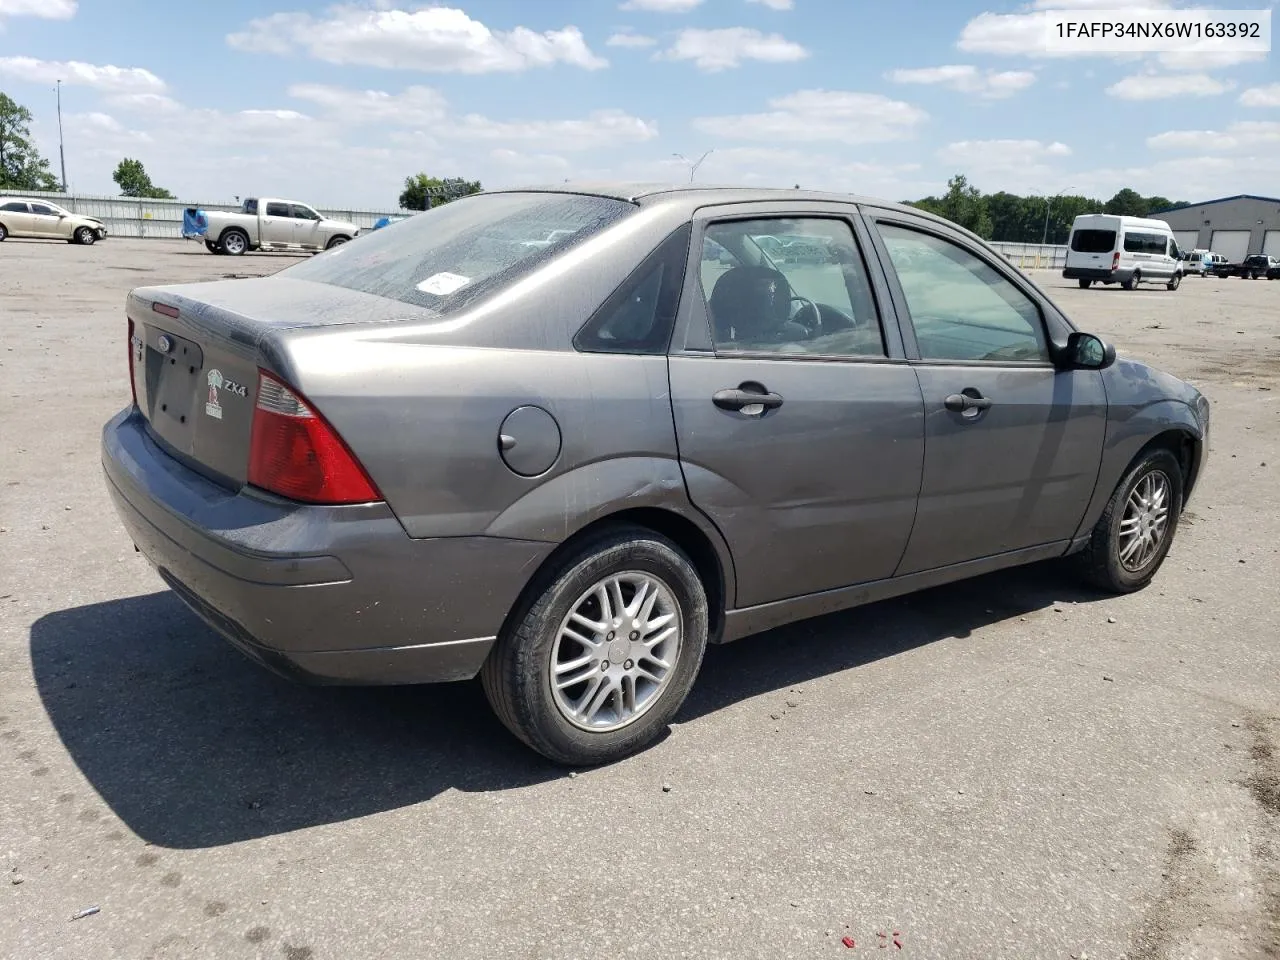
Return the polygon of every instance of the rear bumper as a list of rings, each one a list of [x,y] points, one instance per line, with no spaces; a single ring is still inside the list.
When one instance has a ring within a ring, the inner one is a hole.
[[[163,452],[147,435],[142,417],[132,407],[109,421],[102,435],[102,459],[109,491],[127,532],[164,580],[202,619],[249,656],[277,672],[310,682],[364,684],[416,683],[468,679],[478,672],[511,605],[553,544],[483,537],[411,539],[386,504],[339,507],[311,507],[252,492],[233,493],[207,480]]]
[[[1063,269],[1062,276],[1067,279],[1085,279],[1106,282],[1121,282],[1130,279],[1134,271],[1130,269],[1122,269],[1113,270],[1102,268],[1067,267]]]

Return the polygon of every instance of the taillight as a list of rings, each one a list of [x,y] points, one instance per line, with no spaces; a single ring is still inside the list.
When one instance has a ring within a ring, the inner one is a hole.
[[[137,398],[135,374],[135,355],[136,351],[135,340],[135,326],[132,318],[128,318],[128,334],[127,338],[128,358],[128,367],[132,399],[133,403],[136,407],[138,402]]]
[[[302,397],[270,374],[259,370],[258,390],[252,425],[248,474],[248,483],[287,498],[305,502],[331,505],[374,502],[382,499],[372,481],[336,432]]]
[[[1119,265],[1121,257],[1120,253],[1118,251],[1114,253],[1113,252],[1113,256],[1111,268],[1113,271],[1117,269]]]

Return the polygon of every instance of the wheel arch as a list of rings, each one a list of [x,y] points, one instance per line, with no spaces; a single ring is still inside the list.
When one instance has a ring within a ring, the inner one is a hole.
[[[331,248],[336,244],[350,242],[353,238],[343,233],[338,233],[329,238],[325,245],[326,250]]]
[[[717,642],[723,633],[726,609],[730,600],[731,573],[711,536],[699,524],[678,512],[660,507],[636,507],[617,511],[598,518],[579,529],[559,544],[542,562],[521,591],[503,622],[504,631],[527,610],[539,593],[547,588],[562,567],[566,558],[590,542],[622,529],[638,528],[659,534],[671,541],[684,552],[692,563],[707,594],[709,643]]]
[[[1125,473],[1144,456],[1156,449],[1165,449],[1174,455],[1182,469],[1182,498],[1184,507],[1189,500],[1193,489],[1198,480],[1202,462],[1201,447],[1204,441],[1202,437],[1195,436],[1187,427],[1171,427],[1151,438],[1130,460],[1125,469]]]

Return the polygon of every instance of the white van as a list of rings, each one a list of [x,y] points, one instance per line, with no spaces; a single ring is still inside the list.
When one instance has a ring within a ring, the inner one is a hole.
[[[1099,214],[1077,216],[1073,222],[1063,277],[1077,280],[1082,288],[1087,288],[1096,281],[1106,284],[1119,283],[1128,291],[1142,281],[1164,283],[1171,290],[1177,290],[1186,269],[1169,224],[1161,220]]]

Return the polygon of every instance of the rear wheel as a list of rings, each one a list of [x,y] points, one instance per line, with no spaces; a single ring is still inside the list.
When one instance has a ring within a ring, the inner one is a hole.
[[[1141,276],[1140,271],[1135,270],[1129,278],[1121,282],[1122,288],[1126,290],[1133,290],[1141,281]]]
[[[1165,448],[1150,450],[1125,475],[1092,532],[1087,546],[1077,557],[1086,578],[1094,585],[1110,592],[1129,593],[1145,587],[1155,575],[1168,553],[1177,527],[1183,496],[1183,476],[1177,459]]]
[[[555,762],[573,767],[613,762],[641,750],[662,734],[687,696],[702,662],[709,623],[706,593],[692,563],[675,544],[653,531],[626,527],[584,543],[542,581],[537,593],[514,613],[480,672],[487,698],[503,724],[529,747]]]
[[[4,241],[8,236],[7,230],[4,225],[5,224],[0,223],[0,242]]]
[[[96,233],[93,229],[85,226],[76,229],[74,233],[74,242],[83,245],[92,245],[97,239]]]
[[[1082,289],[1089,289],[1094,281],[1087,279],[1082,278],[1078,280],[1079,287]]]
[[[229,255],[236,256],[244,255],[249,246],[249,240],[247,234],[238,229],[229,229],[222,234],[219,244],[224,252]]]
[[[1175,273],[1167,285],[1169,290],[1173,291],[1179,288],[1182,278],[1182,273]]]

